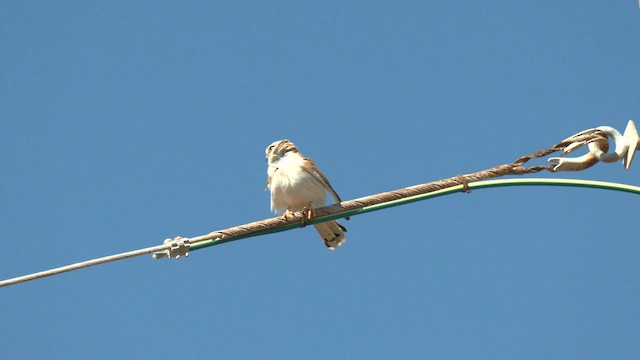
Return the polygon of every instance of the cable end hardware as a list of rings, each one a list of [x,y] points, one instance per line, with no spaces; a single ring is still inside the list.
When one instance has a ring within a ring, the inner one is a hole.
[[[162,251],[155,252],[152,258],[156,260],[164,258],[174,258],[178,259],[182,256],[186,257],[189,256],[189,251],[191,243],[188,238],[183,238],[179,236],[172,239],[169,238],[164,241],[164,244],[171,246],[167,249]]]
[[[576,137],[595,134],[599,131],[607,137],[596,137],[592,139],[575,141],[566,147],[561,157],[555,157],[548,159],[548,161],[557,163],[553,171],[574,171],[583,170],[594,165],[599,161],[609,163],[622,162],[627,171],[630,166],[636,151],[640,150],[640,139],[636,128],[632,120],[629,120],[624,135],[612,127],[604,126],[585,130],[563,141],[568,141]],[[589,152],[582,156],[575,158],[568,158],[563,156],[585,145],[589,146]],[[615,150],[611,152],[608,151],[612,144],[615,145]]]

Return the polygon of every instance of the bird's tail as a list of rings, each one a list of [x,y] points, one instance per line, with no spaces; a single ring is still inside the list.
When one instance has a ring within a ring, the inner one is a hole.
[[[331,221],[327,222],[315,224],[314,226],[327,247],[332,250],[342,245],[346,240],[344,233],[348,230],[336,221]]]

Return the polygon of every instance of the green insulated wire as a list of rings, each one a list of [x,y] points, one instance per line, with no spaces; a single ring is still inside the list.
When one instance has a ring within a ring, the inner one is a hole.
[[[500,165],[481,171],[432,182],[363,197],[343,202],[339,205],[335,205],[317,209],[316,216],[305,224],[314,224],[362,214],[455,193],[494,187],[513,186],[559,186],[580,187],[627,192],[640,195],[640,187],[607,182],[565,179],[549,179],[545,178],[529,179],[486,180],[505,176],[533,174],[542,171],[556,172],[561,164],[524,167],[525,163],[534,158],[541,158],[555,152],[568,149],[577,145],[607,140],[606,126],[581,132],[552,146],[518,158],[513,163]],[[166,239],[162,245],[137,250],[90,260],[14,278],[0,281],[0,287],[76,270],[82,268],[152,253],[154,259],[185,257],[191,251],[246,238],[285,231],[301,227],[301,223],[295,219],[301,219],[303,211],[298,211],[295,218],[285,219],[275,217],[233,227],[190,238],[177,237],[173,239]],[[593,165],[598,161],[586,154],[569,162],[565,157],[563,164],[573,165],[564,169],[577,171]],[[629,121],[623,140],[640,143],[633,122]],[[627,156],[625,166],[631,164],[631,157]],[[635,153],[635,146],[630,153]]]
[[[537,178],[535,179],[509,179],[480,181],[471,183],[467,186],[469,190],[473,189],[475,190],[488,188],[514,186],[555,186],[582,187],[625,192],[640,195],[640,187],[622,184],[608,182],[584,180],[562,179]],[[314,218],[306,223],[311,224],[353,216],[419,201],[460,192],[463,190],[463,185],[457,185],[448,188],[414,196],[404,198],[336,214]],[[252,232],[252,233],[227,239],[219,240],[213,240],[194,243],[190,246],[190,251],[251,237],[263,235],[285,231],[300,227],[300,224],[292,224],[284,226]]]
[[[462,185],[456,185],[445,189],[385,202],[335,214],[317,217],[310,220],[307,224],[312,224],[366,213],[436,197],[459,192],[469,189],[478,189],[507,186],[559,186],[586,187],[598,189],[620,191],[636,194],[640,194],[640,187],[628,185],[605,182],[581,180],[559,179],[515,179],[480,181],[469,183],[466,188]],[[37,279],[100,264],[152,253],[168,251],[170,245],[165,244],[152,247],[99,258],[10,279],[0,281],[0,287],[6,286]],[[190,238],[193,242],[188,250],[194,250],[251,237],[289,230],[301,227],[298,222],[257,231],[252,231],[242,235],[221,239],[194,241],[199,238]]]

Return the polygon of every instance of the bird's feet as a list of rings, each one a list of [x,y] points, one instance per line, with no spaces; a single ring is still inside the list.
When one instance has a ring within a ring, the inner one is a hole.
[[[293,216],[293,212],[287,209],[283,214],[283,216],[282,214],[284,220],[289,220],[287,219],[291,216]]]
[[[312,219],[314,215],[314,211],[310,204],[307,206],[303,207],[302,211],[301,226],[304,227],[306,226],[308,221]],[[287,209],[283,214],[282,216],[284,220],[289,220],[290,216],[295,218],[295,213]]]

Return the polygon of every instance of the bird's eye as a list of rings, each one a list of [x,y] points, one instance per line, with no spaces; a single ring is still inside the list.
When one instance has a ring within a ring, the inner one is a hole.
[[[274,147],[274,145],[270,145],[268,148],[269,151],[273,149]]]

